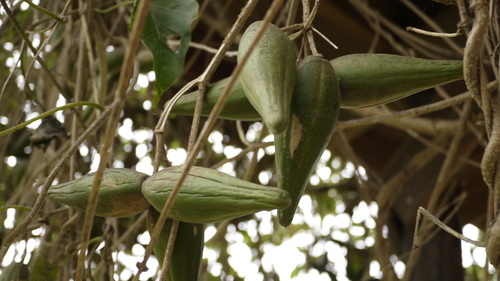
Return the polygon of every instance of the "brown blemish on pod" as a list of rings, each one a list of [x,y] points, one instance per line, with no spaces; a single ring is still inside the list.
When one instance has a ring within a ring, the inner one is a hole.
[[[292,129],[289,131],[294,133],[290,136],[290,153],[292,158],[293,158],[294,152],[297,148],[301,140],[303,135],[302,132],[302,125],[300,122],[299,118],[295,115],[293,115],[292,125]]]

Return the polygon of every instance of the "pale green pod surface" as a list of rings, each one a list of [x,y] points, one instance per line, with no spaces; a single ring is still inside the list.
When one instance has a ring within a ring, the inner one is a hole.
[[[279,28],[272,24],[268,24],[259,42],[256,46],[242,70],[240,76],[242,87],[246,95],[250,102],[259,113],[270,130],[274,135],[283,132],[288,122],[291,100],[295,83],[296,71],[296,56],[291,41]],[[238,50],[238,61],[239,63],[255,39],[258,30],[264,22],[258,21],[251,24],[246,30],[242,36]]]
[[[196,224],[184,222],[179,222],[176,238],[168,271],[167,281],[197,281],[199,276],[204,246],[204,224]],[[172,219],[167,219],[160,233],[160,237],[153,250],[156,257],[161,265],[164,259],[164,255],[168,244],[173,221]],[[149,232],[152,233],[157,223],[160,213],[152,207],[148,211],[148,218],[147,223]]]
[[[296,209],[319,159],[332,137],[339,112],[341,97],[338,82],[334,70],[328,61],[315,56],[308,56],[299,63],[297,74],[297,82],[292,100],[290,121],[284,133],[275,137],[275,154],[278,183],[279,188],[288,191],[292,202],[289,207],[278,211],[279,223],[286,227],[292,222]]]
[[[231,90],[225,105],[220,113],[219,118],[232,120],[251,121],[262,120],[262,118],[245,96],[241,83],[237,81]],[[229,78],[225,78],[210,85],[205,93],[201,116],[208,116],[211,112],[221,94],[228,83]],[[196,91],[184,95],[176,102],[172,109],[171,113],[175,114],[190,115],[194,114],[198,92]]]
[[[195,166],[191,168],[169,214],[169,218],[192,223],[212,223],[255,213],[259,211],[286,208],[290,203],[290,198],[288,192],[274,187],[263,186],[240,179],[231,176],[213,169]],[[182,171],[182,167],[177,166],[167,168],[156,173],[144,181],[142,188],[143,194],[155,209],[161,211],[177,182]]]
[[[463,65],[462,61],[456,60],[434,60],[387,54],[351,54],[336,58],[330,62],[340,80],[340,89],[342,94],[341,107],[366,107],[389,103],[430,88],[463,79]]]
[[[454,60],[432,60],[385,54],[352,54],[339,57],[330,61],[337,75],[342,94],[340,108],[355,108],[375,106],[388,103],[440,85],[463,79],[463,66],[462,61]],[[221,118],[246,121],[261,120],[261,116],[253,107],[245,95],[240,83],[236,83],[221,114]],[[208,115],[227,82],[228,78],[216,82],[208,88],[202,115]],[[190,93],[180,99],[172,112],[179,114],[193,115],[196,101],[196,93]]]
[[[104,171],[101,183],[95,215],[105,217],[128,217],[147,210],[150,206],[149,202],[143,196],[141,190],[142,182],[149,176],[131,169],[121,168],[112,168]],[[51,187],[48,192],[48,196],[53,199],[62,204],[67,205],[85,213],[87,206],[90,193],[94,179],[94,174],[88,174],[77,179]]]

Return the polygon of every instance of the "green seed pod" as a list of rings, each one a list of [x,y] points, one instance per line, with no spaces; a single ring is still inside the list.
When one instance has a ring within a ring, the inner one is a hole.
[[[286,131],[282,134],[275,137],[275,155],[278,180],[278,187],[289,192],[292,202],[289,207],[278,211],[279,220],[280,224],[286,227],[291,223],[300,199],[303,194],[312,173],[318,161],[329,142],[333,133],[339,112],[340,96],[338,81],[332,67],[328,61],[315,56],[310,56],[302,60],[297,71],[297,81],[291,105],[291,117]]]
[[[180,191],[177,196],[169,214],[169,218],[192,223],[211,223],[243,216],[264,210],[286,208],[290,203],[288,192],[274,187],[263,186],[236,178],[216,170],[200,167],[192,167],[189,172]],[[143,194],[155,209],[161,210],[170,195],[178,180],[182,171],[182,167],[177,166],[167,168],[156,173],[144,181],[142,188]]]
[[[141,184],[149,175],[133,170],[124,168],[112,168],[104,171],[99,191],[99,195],[95,215],[105,217],[128,217],[144,211],[151,206],[141,193]],[[58,202],[69,206],[81,211],[85,212],[87,207],[90,193],[94,180],[94,174],[88,174],[77,179],[51,187],[48,192],[48,196]]]
[[[262,118],[249,101],[245,95],[241,84],[238,80],[232,88],[225,105],[220,113],[219,118],[233,120],[249,121],[262,120]],[[221,94],[228,83],[229,78],[225,78],[210,85],[204,95],[204,101],[201,114],[203,116],[208,116],[212,110]],[[198,92],[194,92],[183,95],[173,107],[171,113],[176,114],[193,115],[194,113]]]
[[[341,107],[366,107],[386,104],[427,89],[458,80],[463,79],[463,65],[462,61],[454,60],[433,60],[386,54],[351,54],[336,58],[330,62],[339,78],[340,89],[342,94]]]
[[[204,246],[204,224],[195,224],[184,222],[179,222],[179,224],[173,250],[172,256],[168,270],[167,281],[197,281],[199,276]],[[167,246],[173,221],[172,219],[167,219],[161,231],[159,239],[155,245],[153,251],[160,264],[162,264]],[[149,232],[152,233],[157,223],[160,213],[153,208],[148,209],[148,221],[147,223]]]
[[[240,76],[242,87],[249,101],[260,114],[272,133],[277,134],[283,132],[288,122],[291,100],[295,84],[296,70],[296,56],[291,42],[287,36],[279,28],[272,24],[268,24],[263,34],[242,70]],[[238,50],[238,62],[242,59],[254,41],[258,31],[264,22],[258,21],[251,24],[246,30],[242,36]]]
[[[367,107],[385,104],[440,85],[463,79],[463,66],[462,61],[454,60],[432,60],[385,54],[353,54],[340,57],[330,61],[337,75],[342,94],[340,108],[357,107]],[[263,119],[251,105],[249,100],[244,95],[241,85],[237,83],[231,92],[225,107],[220,117],[224,119],[246,120],[250,121]],[[227,78],[211,85],[207,91],[202,115],[208,115],[216,102],[227,82]],[[197,93],[193,92],[183,96],[173,108],[172,113],[192,115],[194,111]]]

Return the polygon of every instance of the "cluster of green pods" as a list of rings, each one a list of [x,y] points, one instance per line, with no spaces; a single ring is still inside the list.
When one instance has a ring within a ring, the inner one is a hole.
[[[168,280],[197,280],[203,248],[204,225],[247,215],[264,210],[278,209],[279,224],[286,227],[291,224],[299,202],[319,159],[332,137],[340,108],[353,107],[369,107],[388,103],[427,89],[464,78],[462,61],[421,59],[387,54],[351,54],[328,61],[318,56],[308,56],[299,61],[289,38],[276,26],[259,21],[250,25],[242,36],[238,52],[238,62],[251,50],[238,81],[232,89],[219,118],[247,121],[262,120],[274,135],[277,178],[278,187],[264,186],[239,179],[209,168],[197,167],[191,168],[176,198],[154,253],[162,262],[174,219],[180,221],[171,264],[169,270]],[[126,217],[148,210],[148,227],[151,232],[157,222],[159,214],[181,175],[182,167],[168,167],[150,176],[128,169],[109,169],[104,172],[95,215],[109,217]],[[85,212],[94,177],[90,174],[78,179],[55,186],[50,189],[48,196],[61,203]],[[211,84],[205,94],[201,115],[208,116],[228,83],[227,78]],[[171,114],[193,115],[198,93],[194,92],[185,95],[173,105]],[[263,34],[254,49],[250,50],[258,33],[263,28]]]
[[[434,60],[387,54],[350,54],[329,61],[333,67],[337,76],[342,95],[340,102],[340,108],[358,108],[369,107],[389,103],[428,89],[455,81],[463,79],[463,62],[456,60]],[[232,89],[225,105],[220,115],[221,119],[248,121],[255,121],[262,120],[262,117],[252,105],[246,96],[240,82],[236,83]],[[208,116],[215,105],[220,95],[228,83],[229,78],[225,78],[210,85],[205,94],[201,115]],[[193,115],[198,92],[190,92],[181,97],[173,107],[171,113],[181,115]]]
[[[291,48],[291,43],[282,31],[272,24],[268,24],[261,40],[256,46],[248,62],[244,65],[239,81],[233,87],[219,118],[245,121],[262,120],[274,135],[277,178],[278,187],[289,192],[292,202],[290,206],[278,211],[280,224],[287,227],[291,222],[300,199],[319,158],[330,141],[340,108],[375,106],[392,102],[427,89],[458,80],[463,78],[463,61],[451,60],[433,60],[386,54],[352,54],[339,57],[330,61],[314,56],[307,57],[300,61],[297,67],[289,62],[297,59]],[[210,113],[230,78],[226,78],[211,85],[205,94],[201,115],[205,116]],[[183,96],[173,107],[171,113],[193,115],[197,93],[190,93]],[[239,60],[245,54],[255,35],[263,23],[255,21],[243,35],[238,55]]]

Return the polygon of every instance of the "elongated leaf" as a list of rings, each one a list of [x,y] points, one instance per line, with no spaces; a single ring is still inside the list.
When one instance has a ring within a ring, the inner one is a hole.
[[[150,11],[146,23],[142,38],[143,42],[153,54],[154,64],[154,69],[156,78],[155,87],[155,93],[153,99],[153,105],[156,106],[161,96],[172,84],[181,72],[183,70],[184,60],[191,38],[190,30],[192,22],[196,19],[198,10],[198,3],[194,0],[153,0],[150,6]],[[167,41],[170,37],[170,39],[180,40],[180,45],[171,47],[168,46]]]

